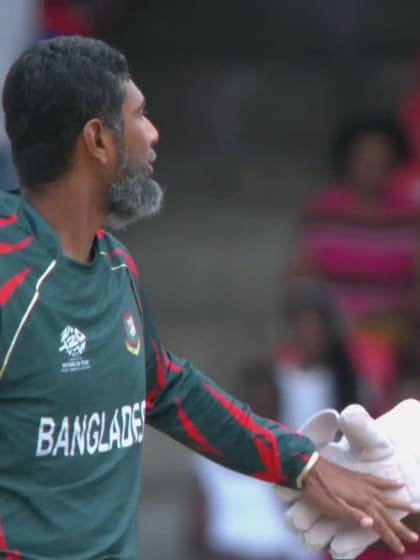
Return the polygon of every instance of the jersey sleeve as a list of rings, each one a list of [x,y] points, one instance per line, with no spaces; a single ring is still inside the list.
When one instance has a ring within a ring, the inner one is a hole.
[[[315,450],[312,442],[304,436],[289,430],[278,422],[261,417],[253,413],[247,405],[238,401],[215,384],[212,380],[186,360],[177,357],[162,346],[156,329],[151,317],[148,302],[144,291],[140,289],[140,296],[143,312],[146,353],[146,382],[147,386],[146,409],[146,421],[150,425],[193,450],[226,467],[262,480],[293,488],[297,487],[297,479]]]

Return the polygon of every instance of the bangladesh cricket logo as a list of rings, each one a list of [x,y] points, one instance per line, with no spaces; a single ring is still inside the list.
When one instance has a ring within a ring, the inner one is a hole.
[[[135,321],[131,313],[127,312],[123,316],[123,320],[126,337],[125,342],[125,346],[127,350],[131,353],[136,356],[139,354],[141,345],[140,342],[140,338],[136,326]]]

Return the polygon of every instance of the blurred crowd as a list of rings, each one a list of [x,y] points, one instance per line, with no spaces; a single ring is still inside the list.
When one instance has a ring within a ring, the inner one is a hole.
[[[341,409],[354,402],[362,403],[373,416],[378,416],[404,398],[420,398],[420,351],[417,343],[420,332],[420,70],[419,82],[400,102],[393,115],[363,114],[340,125],[330,146],[325,146],[330,155],[331,173],[327,182],[304,204],[286,278],[281,279],[276,317],[276,340],[266,362],[245,366],[241,371],[236,392],[259,414],[275,416],[290,428],[297,429],[313,414],[326,407]],[[197,558],[212,560],[300,560],[329,558],[325,555],[310,554],[285,530],[281,509],[268,485],[232,473],[198,456],[192,460],[195,484],[192,502],[192,542]],[[363,554],[360,560],[389,560],[397,558],[379,543]],[[420,558],[420,546],[416,546],[406,551],[405,559]]]
[[[115,22],[128,0],[13,0],[13,2],[0,1],[0,20],[1,24],[0,43],[0,85],[2,84],[9,67],[21,52],[37,40],[53,36],[74,34],[92,36],[98,36],[105,33],[109,26]],[[17,179],[11,162],[9,146],[3,123],[3,116],[1,111],[0,120],[0,190],[16,190],[18,186]]]
[[[374,416],[379,415],[405,397],[420,398],[420,351],[417,342],[420,331],[420,58],[417,84],[401,99],[393,115],[361,115],[340,125],[330,146],[324,148],[330,153],[331,172],[324,185],[304,204],[286,278],[281,279],[276,312],[276,339],[271,354],[261,361],[239,368],[235,394],[250,405],[255,412],[277,419],[296,430],[313,414],[326,407],[342,408],[353,402],[361,402]],[[284,526],[282,509],[268,484],[233,473],[199,456],[192,458],[191,504],[188,542],[192,556],[198,560],[314,560],[327,556],[308,553]],[[116,17],[124,2],[111,0],[14,0],[0,3],[0,20],[9,22],[0,35],[0,83],[12,62],[25,46],[41,37],[63,34],[101,35]],[[17,185],[4,131],[0,125],[0,189],[15,190]],[[390,560],[395,557],[379,544],[363,555],[363,560]],[[418,547],[407,552],[405,558],[420,558]]]

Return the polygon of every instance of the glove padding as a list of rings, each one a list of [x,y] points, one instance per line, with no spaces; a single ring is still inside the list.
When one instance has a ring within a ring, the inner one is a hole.
[[[414,426],[420,425],[420,402],[409,398],[376,420],[372,419],[364,408],[358,405],[351,405],[342,412],[337,424],[344,435],[338,443],[330,443],[319,448],[320,454],[326,459],[349,469],[395,480],[400,480],[405,483],[405,487],[391,491],[396,498],[403,500],[418,508],[420,504],[420,449],[416,449],[412,435]],[[348,560],[355,558],[379,538],[374,532],[346,524],[341,521],[329,519],[321,514],[301,497],[286,513],[289,526],[300,535],[305,545],[313,551],[318,551],[330,544],[330,551],[333,558]],[[394,517],[401,519],[409,514],[393,510]]]

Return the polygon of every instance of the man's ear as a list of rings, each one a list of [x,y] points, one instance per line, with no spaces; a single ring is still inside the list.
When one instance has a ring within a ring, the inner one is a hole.
[[[110,130],[104,126],[100,119],[95,118],[88,121],[84,126],[82,132],[82,137],[85,147],[91,156],[99,162],[105,165],[110,163],[114,159],[115,151],[114,139]]]

